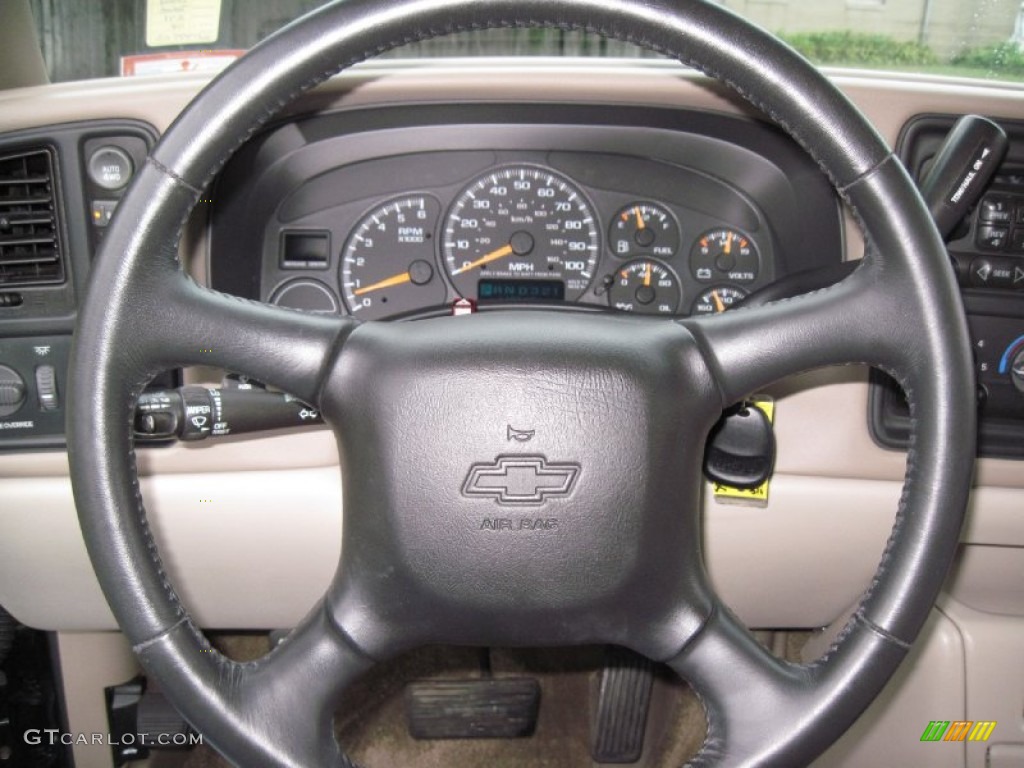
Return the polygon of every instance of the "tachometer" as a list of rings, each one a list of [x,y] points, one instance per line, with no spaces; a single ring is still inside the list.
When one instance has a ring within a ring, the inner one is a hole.
[[[446,269],[457,292],[465,297],[483,300],[505,300],[574,301],[582,295],[592,280],[599,253],[599,233],[593,210],[581,191],[561,175],[534,166],[511,166],[494,171],[472,182],[459,196],[453,205],[444,226],[443,257]]]
[[[352,314],[364,319],[376,319],[444,303],[445,296],[443,281],[435,274],[434,228],[440,213],[440,204],[430,196],[412,196],[391,201],[372,210],[359,221],[349,237],[342,255],[341,280],[345,301]]]

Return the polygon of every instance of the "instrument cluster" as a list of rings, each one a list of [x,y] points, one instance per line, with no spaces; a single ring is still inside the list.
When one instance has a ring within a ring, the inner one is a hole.
[[[303,311],[348,315],[373,321],[450,314],[455,303],[469,300],[483,309],[502,306],[559,307],[666,316],[719,313],[782,276],[842,258],[841,210],[828,180],[795,143],[771,126],[750,119],[664,108],[518,104],[513,124],[502,105],[450,104],[392,109],[355,110],[307,117],[272,127],[249,142],[226,167],[217,184],[209,241],[211,286],[218,290]]]
[[[409,191],[374,202],[346,228],[344,218],[328,222],[320,211],[311,220],[283,228],[275,239],[282,245],[277,261],[284,273],[266,298],[276,304],[306,311],[350,314],[365,319],[376,320],[443,311],[461,297],[479,304],[583,304],[632,313],[670,315],[705,314],[725,311],[772,275],[771,239],[762,227],[756,236],[734,224],[659,198],[636,199],[627,192],[593,189],[543,164],[519,162],[500,165],[477,175],[445,198],[436,192]],[[308,247],[320,240],[323,259],[294,258],[287,248],[296,241]]]

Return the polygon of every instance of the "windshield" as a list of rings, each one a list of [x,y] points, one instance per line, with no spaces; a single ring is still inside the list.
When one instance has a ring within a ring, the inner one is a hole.
[[[721,4],[781,36],[818,65],[1015,81],[1024,80],[1024,4],[1019,0],[721,0]],[[275,0],[269,3],[238,0],[30,0],[52,82],[101,77],[130,76],[216,70],[289,21],[321,4],[319,0]],[[577,31],[518,29],[466,33],[410,45],[389,53],[389,57],[438,57],[484,55],[635,57],[656,55],[634,46]]]

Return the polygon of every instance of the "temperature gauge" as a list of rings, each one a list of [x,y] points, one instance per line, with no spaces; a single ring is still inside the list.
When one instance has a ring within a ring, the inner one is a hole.
[[[700,295],[694,304],[692,310],[692,315],[703,315],[719,313],[728,310],[748,296],[747,292],[739,288],[724,285],[711,288]]]
[[[657,261],[649,259],[642,259],[626,264],[610,277],[612,281],[608,291],[610,305],[614,308],[623,311],[647,314],[674,314],[678,309],[681,297],[681,292],[678,280],[668,267]]]
[[[668,259],[675,255],[680,245],[679,228],[672,214],[663,207],[652,203],[637,202],[625,207],[616,214],[611,224],[609,236],[609,246],[614,254],[620,258],[627,259],[650,255]]]

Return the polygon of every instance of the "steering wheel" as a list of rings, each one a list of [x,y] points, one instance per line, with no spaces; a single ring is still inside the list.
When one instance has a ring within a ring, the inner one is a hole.
[[[351,682],[373,664],[419,645],[440,643],[485,646],[619,644],[666,663],[695,688],[706,709],[709,733],[692,765],[804,764],[836,740],[880,691],[915,639],[944,579],[961,531],[973,459],[974,388],[965,317],[942,242],[903,167],[858,111],[817,71],[789,48],[721,7],[694,0],[344,0],[307,15],[263,42],[213,81],[172,124],[137,177],[105,239],[79,319],[72,359],[68,436],[75,499],[90,557],[113,612],[148,674],[211,744],[239,766],[351,766],[334,739],[331,714]],[[203,189],[235,149],[292,98],[348,65],[406,42],[461,30],[523,25],[584,29],[661,51],[728,83],[790,133],[817,161],[863,224],[870,252],[853,275],[825,290],[750,310],[677,321],[588,314],[505,312],[393,324],[302,314],[215,293],[192,282],[177,261],[178,235]],[[706,437],[724,408],[785,375],[841,363],[868,363],[894,374],[909,396],[914,430],[904,489],[890,539],[871,585],[830,651],[809,666],[781,662],[761,647],[711,590],[701,557],[701,459]],[[325,596],[281,645],[257,663],[234,663],[211,649],[167,580],[146,520],[135,465],[130,421],[136,398],[150,375],[173,366],[213,363],[275,385],[319,407],[337,435],[344,485],[343,556]],[[558,522],[519,536],[497,535],[482,520],[524,516]],[[535,432],[528,445],[506,441],[507,425]]]

